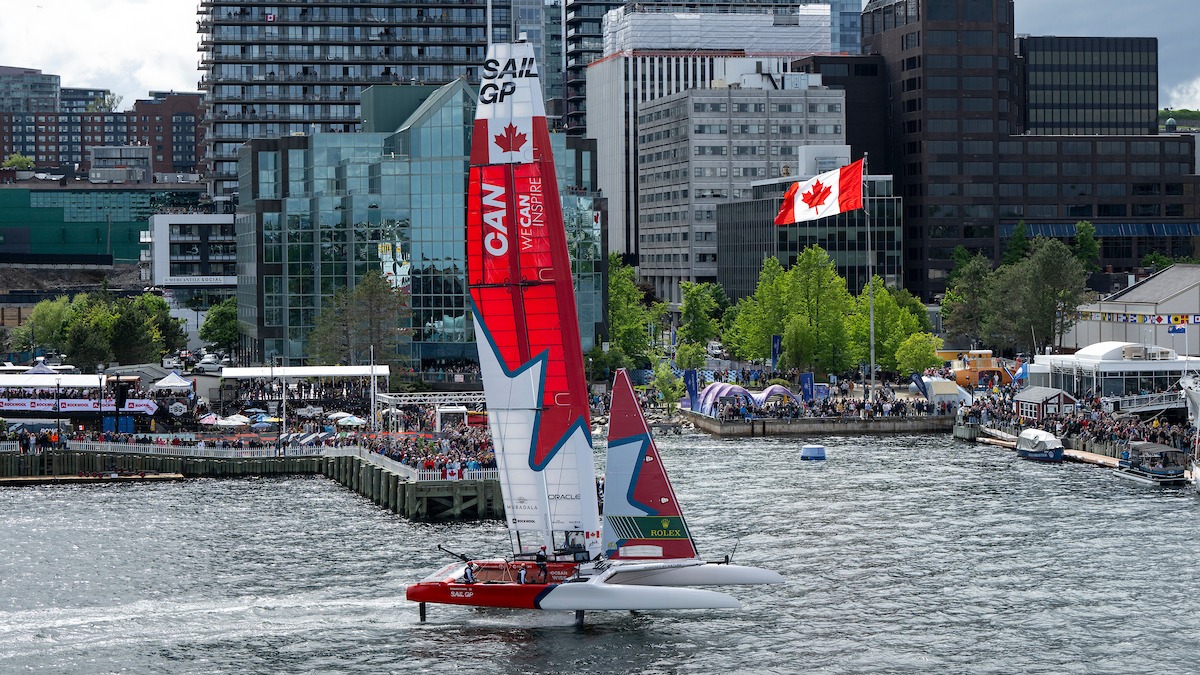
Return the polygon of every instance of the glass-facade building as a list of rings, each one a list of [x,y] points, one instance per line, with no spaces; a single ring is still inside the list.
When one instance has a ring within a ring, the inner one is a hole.
[[[203,188],[197,185],[190,189],[178,186],[166,190],[160,185],[148,185],[143,189],[87,188],[62,188],[57,185],[28,189],[19,184],[0,188],[0,256],[36,256],[47,257],[90,256],[110,256],[117,264],[136,264],[146,249],[140,234],[153,214],[173,209],[184,210],[197,207]]]
[[[380,88],[364,93],[364,98],[383,97],[367,108],[412,111],[394,132],[326,133],[254,141],[243,148],[239,161],[239,204],[237,214],[239,316],[242,358],[247,362],[265,362],[278,355],[291,365],[305,362],[308,339],[324,303],[340,288],[352,288],[369,270],[379,270],[397,287],[410,291],[411,333],[397,357],[419,369],[457,360],[477,360],[473,325],[469,315],[465,255],[465,195],[476,88],[460,79],[442,87],[416,85]],[[582,297],[603,290],[603,252],[592,245],[600,236],[591,193],[573,194],[568,219],[580,227],[571,238],[573,253],[587,258],[576,281]],[[580,300],[589,320],[603,315],[602,300]],[[580,175],[580,168],[569,164],[565,176]],[[584,324],[584,335],[595,335],[596,326]]]
[[[1158,129],[1158,46],[1156,38],[1027,36],[1017,38],[1017,51],[1023,62],[1024,87],[1023,123],[1027,133],[1072,135],[1091,134],[1120,135],[1155,134]]]
[[[863,10],[863,50],[882,59],[888,97],[875,124],[888,130],[888,153],[883,166],[890,167],[905,205],[905,288],[929,302],[944,292],[957,245],[997,262],[1017,225],[1023,222],[1028,236],[1049,235],[1071,243],[1077,221],[1091,221],[1102,244],[1100,265],[1121,273],[1134,270],[1148,252],[1186,253],[1200,229],[1200,178],[1196,174],[1196,138],[1189,134],[1157,134],[1157,49],[1154,38],[1016,38],[1013,0],[871,0]]]
[[[867,176],[866,208],[812,221],[777,226],[772,222],[781,207],[783,191],[797,178],[784,178],[754,184],[752,199],[731,201],[717,206],[717,243],[721,251],[717,279],[732,302],[755,293],[765,257],[776,257],[785,268],[791,267],[806,248],[815,245],[824,249],[834,262],[839,274],[847,280],[847,288],[854,293],[860,292],[868,278],[868,262],[874,254],[873,274],[882,277],[889,286],[898,287],[904,277],[902,199],[894,194],[892,176]]]

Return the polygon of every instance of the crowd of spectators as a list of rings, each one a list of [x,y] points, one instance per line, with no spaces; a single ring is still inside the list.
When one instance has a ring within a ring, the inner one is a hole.
[[[1037,428],[1053,433],[1060,438],[1074,438],[1087,443],[1103,443],[1123,445],[1131,441],[1150,441],[1181,449],[1192,448],[1196,437],[1196,427],[1190,424],[1173,423],[1158,415],[1144,417],[1105,411],[1102,398],[1094,394],[1078,399],[1074,410],[1068,413],[1049,414],[1039,420],[1024,416],[1017,412],[1014,400],[1017,390],[1010,385],[993,387],[989,392],[977,394],[973,404],[962,411],[965,418],[987,427],[1008,429],[1017,434],[1026,428]]]

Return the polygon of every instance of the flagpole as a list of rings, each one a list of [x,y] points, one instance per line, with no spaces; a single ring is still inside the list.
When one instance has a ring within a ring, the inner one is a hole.
[[[870,378],[870,386],[865,396],[866,401],[870,399],[875,387],[875,334],[873,288],[873,253],[871,237],[870,214],[867,198],[867,175],[868,153],[864,152],[863,159],[862,175],[863,207],[866,230],[867,264],[867,277],[869,308]]]

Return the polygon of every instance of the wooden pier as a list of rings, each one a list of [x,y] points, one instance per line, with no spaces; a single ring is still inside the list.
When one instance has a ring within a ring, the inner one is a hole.
[[[92,452],[66,449],[27,454],[0,452],[0,486],[131,482],[157,476],[170,476],[172,480],[192,478],[286,475],[323,475],[367,498],[382,508],[414,520],[482,519],[503,518],[503,502],[498,480],[414,480],[384,466],[386,459],[365,451],[345,454],[274,457],[205,457],[154,455],[130,452]]]

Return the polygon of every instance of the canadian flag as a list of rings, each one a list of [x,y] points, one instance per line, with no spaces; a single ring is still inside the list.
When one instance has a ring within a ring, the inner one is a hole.
[[[806,181],[792,184],[785,194],[782,206],[774,221],[777,226],[813,220],[849,211],[863,208],[862,194],[863,172],[863,159],[838,169],[818,175]]]

